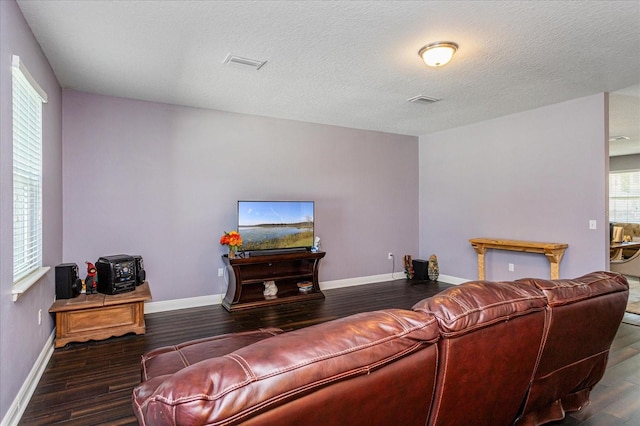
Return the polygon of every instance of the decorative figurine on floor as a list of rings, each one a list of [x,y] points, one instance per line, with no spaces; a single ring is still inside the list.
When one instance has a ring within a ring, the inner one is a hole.
[[[403,259],[404,263],[404,268],[405,274],[407,279],[413,279],[414,277],[414,272],[412,259],[411,255],[405,255]]]
[[[275,298],[277,294],[278,290],[278,289],[274,281],[265,281],[264,284],[265,290],[264,288],[263,294],[265,298],[270,299]]]
[[[437,280],[439,276],[439,269],[438,262],[437,258],[435,254],[432,254],[429,258],[427,270],[427,272],[429,280],[433,281],[437,281]]]
[[[94,264],[90,262],[86,262],[87,266],[87,275],[85,279],[85,289],[86,294],[98,294],[97,287],[97,272],[96,268]]]

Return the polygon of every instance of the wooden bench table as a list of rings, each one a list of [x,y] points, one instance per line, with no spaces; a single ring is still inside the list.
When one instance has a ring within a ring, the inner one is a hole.
[[[56,300],[48,311],[56,314],[56,332],[55,347],[59,348],[70,342],[85,342],[89,340],[101,340],[130,333],[145,334],[144,301],[151,299],[149,284],[145,282],[133,291],[114,295],[106,295],[101,293],[88,295],[82,294],[74,298]]]
[[[550,279],[559,279],[560,274],[559,269],[560,262],[568,245],[564,243],[535,242],[529,241],[509,240],[486,238],[474,238],[469,240],[478,256],[478,280],[485,280],[485,254],[487,249],[493,249],[544,254],[550,263]]]

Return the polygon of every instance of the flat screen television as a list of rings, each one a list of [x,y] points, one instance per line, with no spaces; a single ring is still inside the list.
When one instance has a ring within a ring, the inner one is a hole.
[[[259,254],[263,254],[276,251],[299,251],[312,249],[314,242],[314,201],[238,201],[238,224],[237,228],[243,240],[241,251]]]

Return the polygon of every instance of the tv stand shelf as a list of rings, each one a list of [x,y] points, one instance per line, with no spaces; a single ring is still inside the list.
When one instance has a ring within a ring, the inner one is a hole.
[[[240,258],[229,259],[227,255],[222,256],[227,269],[229,280],[228,290],[221,304],[230,312],[240,310],[299,301],[325,298],[319,287],[318,276],[319,261],[325,256],[325,252],[295,252]],[[274,281],[278,289],[277,295],[271,298],[264,297],[263,293],[265,281]],[[303,281],[310,281],[314,287],[308,292],[304,293],[299,291],[297,284]]]

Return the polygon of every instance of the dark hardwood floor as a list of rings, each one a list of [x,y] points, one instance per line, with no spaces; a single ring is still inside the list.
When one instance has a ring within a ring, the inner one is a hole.
[[[326,299],[229,313],[219,305],[145,315],[147,331],[143,336],[129,335],[98,342],[72,343],[55,351],[22,417],[20,425],[137,425],[131,406],[131,392],[140,380],[139,360],[141,354],[151,349],[199,338],[268,326],[280,327],[286,330],[299,328],[360,312],[388,308],[409,308],[418,301],[450,286],[445,283],[395,281],[325,291]],[[579,412],[568,414],[567,418],[554,425],[640,425],[640,316],[627,314],[614,341],[606,375],[592,392],[592,403]]]

